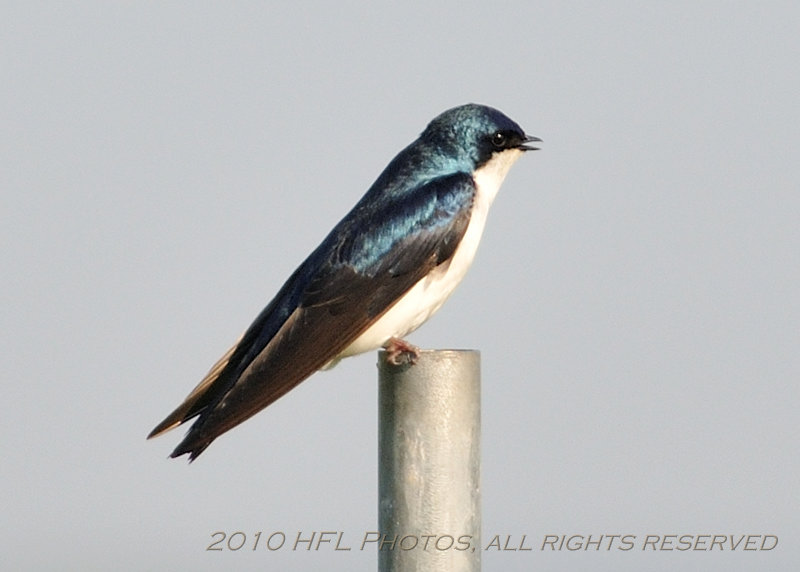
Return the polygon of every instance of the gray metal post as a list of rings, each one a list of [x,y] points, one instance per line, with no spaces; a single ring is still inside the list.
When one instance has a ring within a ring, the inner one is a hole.
[[[461,571],[478,572],[480,568],[480,353],[472,350],[423,350],[415,364],[395,366],[387,363],[385,352],[379,354],[379,525],[381,537],[379,548],[379,572],[440,571]]]

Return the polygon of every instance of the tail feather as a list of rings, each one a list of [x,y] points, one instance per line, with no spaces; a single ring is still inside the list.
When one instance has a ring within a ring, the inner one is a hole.
[[[176,458],[189,453],[189,463],[193,462],[213,441],[213,439],[209,439],[204,443],[196,445],[184,445],[188,439],[188,434],[186,439],[180,443],[176,449],[170,454],[170,458]]]
[[[147,439],[151,439],[179,426],[197,416],[208,406],[213,394],[210,390],[214,383],[225,369],[242,338],[241,336],[234,345],[214,364],[206,375],[190,393],[181,404],[148,434]]]

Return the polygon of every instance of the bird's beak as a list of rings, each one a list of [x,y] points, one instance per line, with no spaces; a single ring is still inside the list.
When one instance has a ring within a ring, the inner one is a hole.
[[[543,141],[539,138],[534,136],[526,136],[518,148],[521,150],[526,151],[535,150],[539,150],[539,147],[532,146],[526,145],[526,143],[541,142]]]

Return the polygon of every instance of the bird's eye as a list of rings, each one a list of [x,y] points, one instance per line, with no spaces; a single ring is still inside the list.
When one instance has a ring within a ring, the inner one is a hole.
[[[492,137],[492,144],[497,148],[501,148],[505,145],[507,138],[502,132],[498,131]]]

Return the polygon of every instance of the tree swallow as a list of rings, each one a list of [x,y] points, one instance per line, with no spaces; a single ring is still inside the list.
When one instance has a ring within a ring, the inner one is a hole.
[[[465,275],[474,258],[490,207],[511,165],[539,139],[525,134],[519,125],[498,110],[483,105],[469,104],[448,110],[432,120],[420,136],[393,159],[362,198],[297,269],[233,347],[213,367],[181,405],[151,431],[148,439],[198,417],[170,457],[188,454],[191,462],[216,438],[277,400],[318,370],[333,366],[342,358],[384,347],[393,363],[416,360],[416,348],[401,338],[418,328],[439,309]]]

